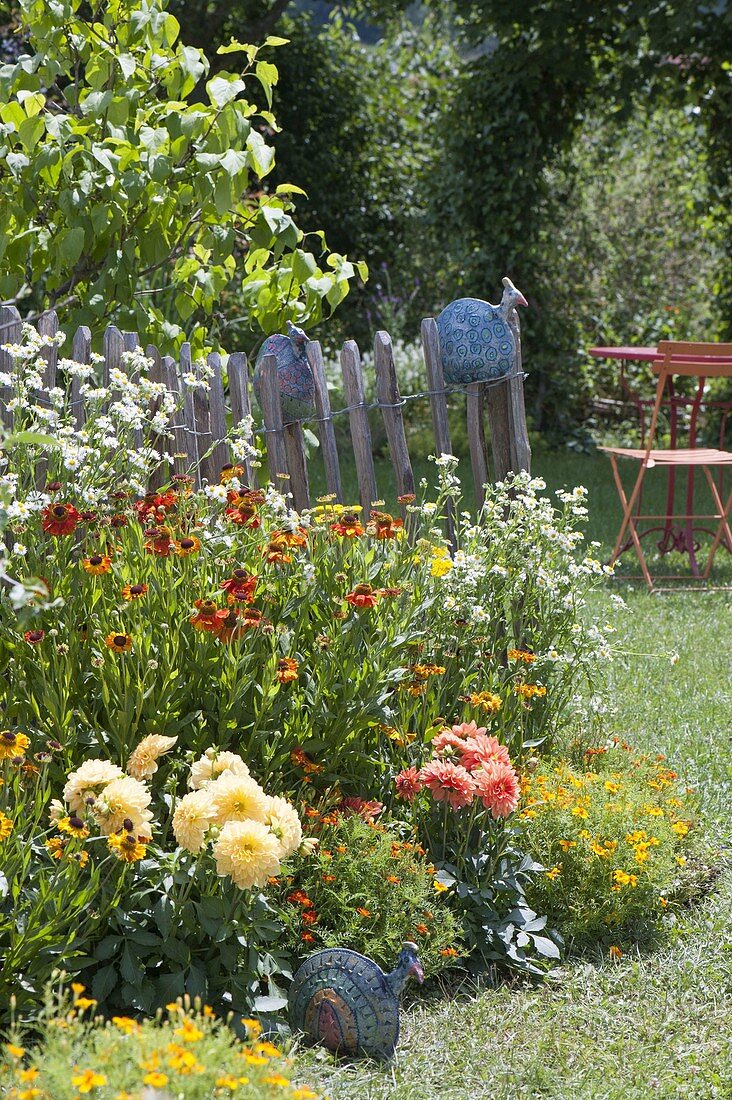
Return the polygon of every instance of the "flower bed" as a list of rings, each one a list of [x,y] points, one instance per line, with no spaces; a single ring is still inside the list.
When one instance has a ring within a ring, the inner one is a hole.
[[[164,416],[148,417],[148,403],[166,401],[139,352],[127,354],[104,391],[88,367],[60,359],[59,376],[78,379],[86,414],[80,427],[63,388],[39,394],[44,340],[31,331],[12,352],[15,430],[26,432],[8,451],[0,481],[9,573],[16,579],[0,602],[0,697],[6,729],[1,735],[0,838],[5,864],[0,886],[0,1002],[15,990],[22,1013],[33,1013],[54,965],[78,968],[100,1008],[151,1011],[188,992],[223,1012],[281,1009],[292,968],[313,944],[342,943],[374,951],[384,963],[403,937],[415,938],[433,971],[461,956],[478,968],[496,962],[537,973],[559,953],[559,941],[526,898],[543,867],[523,851],[516,824],[521,782],[529,760],[552,752],[575,713],[577,691],[611,653],[607,639],[587,617],[585,595],[605,572],[574,527],[586,512],[582,489],[543,498],[543,482],[523,474],[491,489],[479,521],[461,510],[453,458],[436,459],[437,493],[395,502],[396,517],[377,502],[369,518],[329,500],[298,516],[272,488],[251,489],[236,461],[222,469],[220,482],[195,492],[185,472],[148,493]],[[457,517],[454,547],[447,544],[440,518],[448,505]],[[346,899],[356,874],[365,888],[349,910]],[[340,846],[361,856],[339,863]],[[51,431],[53,446],[31,434]],[[300,891],[313,905],[291,902]],[[233,436],[234,459],[245,452]]]

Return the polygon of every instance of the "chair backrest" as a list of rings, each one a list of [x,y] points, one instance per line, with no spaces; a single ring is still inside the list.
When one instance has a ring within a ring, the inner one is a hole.
[[[658,377],[657,391],[649,428],[644,444],[648,452],[652,449],[660,410],[667,386],[670,392],[667,403],[670,407],[672,426],[672,437],[675,439],[679,413],[683,405],[689,407],[688,446],[696,447],[697,420],[704,401],[704,393],[707,379],[713,377],[732,377],[732,343],[714,343],[667,341],[660,341],[658,347],[658,358],[652,361],[652,370]],[[697,379],[698,383],[694,399],[682,398],[673,393],[673,376],[683,376]]]

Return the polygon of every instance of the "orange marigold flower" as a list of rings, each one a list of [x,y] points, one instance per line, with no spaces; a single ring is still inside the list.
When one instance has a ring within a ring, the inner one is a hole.
[[[428,935],[429,931],[428,927],[424,923],[420,923],[415,925],[415,931],[420,935]]]
[[[321,877],[324,883],[330,883],[336,880],[336,876],[331,874],[324,873]]]
[[[315,942],[315,938],[313,934],[308,931],[300,933],[300,938],[302,942],[310,944]]]
[[[130,634],[111,632],[105,639],[105,645],[110,649],[117,653],[128,652],[132,651],[132,638]]]
[[[292,763],[303,770],[307,774],[316,774],[322,771],[323,767],[313,761],[311,757],[301,748],[296,748],[290,752],[290,758]]]
[[[301,919],[303,924],[311,926],[316,924],[318,922],[318,918],[317,914],[313,908],[305,908],[301,915]]]
[[[193,602],[198,611],[188,619],[196,630],[206,631],[215,633],[218,628],[216,614],[219,609],[215,601],[208,599],[199,599]]]
[[[363,907],[357,907],[356,911],[363,919],[367,918],[371,916],[371,912],[367,908]]]
[[[287,896],[287,901],[293,904],[298,904],[306,908],[313,906],[313,903],[304,890],[296,890]]]
[[[355,586],[352,592],[348,593],[345,597],[346,602],[360,610],[372,609],[378,602],[379,596],[377,591],[370,584],[362,583]]]
[[[332,524],[331,529],[337,534],[342,537],[351,538],[359,537],[364,534],[364,528],[354,513],[344,513],[336,523]]]
[[[45,631],[41,629],[29,630],[24,632],[24,638],[26,642],[32,645],[36,645],[43,641],[45,635]]]
[[[620,947],[614,944],[610,945],[608,950],[611,958],[618,960],[622,957],[623,953]]]
[[[173,551],[177,556],[184,557],[192,555],[198,552],[201,547],[200,539],[194,536],[185,536],[180,539],[173,541]]]
[[[111,558],[107,555],[93,555],[82,560],[82,566],[85,571],[92,575],[99,575],[106,574],[111,569]]]
[[[81,520],[81,516],[73,505],[66,503],[48,504],[42,511],[42,527],[44,531],[55,537],[67,536],[73,533]]]
[[[440,954],[441,956],[446,957],[455,958],[459,957],[459,952],[455,949],[450,947],[450,948],[441,949]]]
[[[148,591],[148,584],[140,584],[126,585],[122,588],[121,593],[122,597],[128,601],[132,601],[140,599],[144,597]]]
[[[277,680],[282,684],[287,684],[293,682],[298,679],[299,662],[293,658],[283,658],[278,661],[277,670]]]
[[[398,876],[393,875],[389,875],[386,877],[386,881],[391,884],[399,884],[401,880]]]

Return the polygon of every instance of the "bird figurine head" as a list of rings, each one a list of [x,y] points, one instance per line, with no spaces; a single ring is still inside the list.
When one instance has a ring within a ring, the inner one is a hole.
[[[504,289],[501,301],[502,310],[507,314],[510,310],[519,305],[527,307],[528,303],[524,296],[514,285],[508,277],[504,277],[502,281]]]
[[[417,954],[418,950],[417,945],[410,941],[404,941],[394,969],[386,978],[397,997],[410,977],[415,977],[421,985],[424,980],[424,973]]]
[[[287,331],[292,347],[296,354],[301,355],[304,351],[305,345],[308,341],[308,337],[305,331],[298,327],[288,320],[286,323],[287,327]]]

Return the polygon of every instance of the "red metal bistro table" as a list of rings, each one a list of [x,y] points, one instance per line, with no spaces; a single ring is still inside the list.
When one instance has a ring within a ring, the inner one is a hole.
[[[701,576],[696,556],[698,545],[694,530],[707,532],[707,528],[694,528],[692,523],[694,492],[694,468],[690,467],[687,473],[686,498],[686,522],[680,527],[673,524],[676,477],[675,466],[669,466],[667,476],[667,489],[666,520],[662,526],[648,529],[642,533],[661,532],[657,545],[659,552],[663,555],[675,550],[688,553],[692,576]],[[625,398],[638,412],[641,441],[641,446],[645,446],[646,432],[646,413],[653,408],[654,399],[650,392],[648,396],[642,396],[630,385],[627,375],[627,363],[632,362],[652,362],[659,359],[658,348],[649,346],[598,346],[587,349],[590,355],[598,359],[614,359],[620,362],[620,387]],[[698,410],[698,403],[695,398],[675,393],[672,380],[669,385],[669,396],[666,404],[669,415],[670,448],[676,448],[680,414],[685,410],[691,410],[693,416]],[[705,408],[719,408],[721,412],[719,447],[724,450],[727,418],[732,408],[732,401],[705,401]],[[623,544],[621,554],[633,544],[630,539]],[[694,446],[695,418],[690,446]],[[731,553],[732,549],[725,539],[722,544]],[[640,513],[641,502],[639,498],[637,507]]]

